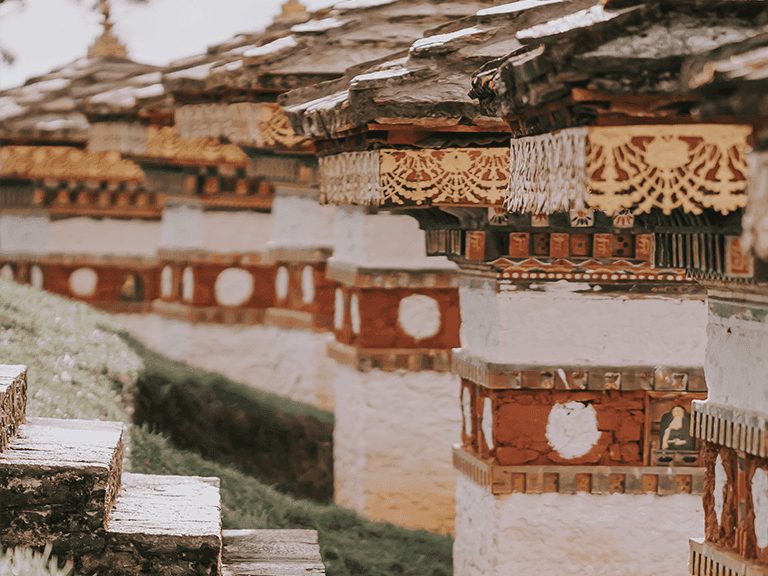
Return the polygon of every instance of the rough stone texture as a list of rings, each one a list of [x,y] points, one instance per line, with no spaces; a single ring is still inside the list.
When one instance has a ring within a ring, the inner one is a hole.
[[[117,314],[112,316],[146,345],[199,368],[221,373],[231,379],[264,391],[271,392],[313,405],[324,410],[333,410],[333,361],[327,358],[326,347],[330,335],[299,330],[286,330],[271,326],[256,325],[252,326],[205,324],[194,324],[164,319],[156,315]]]
[[[459,438],[461,427],[460,407],[456,399],[460,384],[458,378],[451,374],[431,372],[385,372],[378,370],[362,373],[339,364],[337,368],[334,440],[334,473],[335,501],[339,505],[356,510],[372,520],[389,522],[412,529],[420,528],[443,533],[453,532],[454,505],[453,494],[455,478],[449,446]]]
[[[18,428],[25,420],[25,414],[27,395],[27,370],[25,365],[0,365],[0,452],[4,451],[15,434]]]
[[[3,214],[0,218],[0,250],[4,253],[21,253],[44,254],[49,247],[49,229],[50,223],[48,215],[41,213],[27,215],[21,214]]]
[[[456,269],[456,265],[443,256],[426,257],[425,232],[419,228],[417,220],[409,216],[384,213],[371,215],[365,213],[365,209],[357,206],[343,206],[337,208],[333,226],[334,254],[329,260],[329,266],[335,263],[356,264],[370,268],[376,267],[402,269]]]
[[[636,298],[625,295],[616,296],[574,292],[569,289],[534,292],[502,291],[498,294],[490,287],[474,288],[463,285],[460,289],[462,323],[461,340],[463,348],[489,361],[529,364],[616,365],[659,365],[701,366],[704,362],[706,339],[706,304],[700,299],[665,297]]]
[[[125,473],[115,506],[107,523],[107,544],[104,553],[82,558],[82,572],[89,573],[107,570],[111,573],[124,575],[153,574],[161,575],[194,574],[218,574],[221,561],[221,508],[218,478],[148,475]]]
[[[320,554],[317,531],[312,530],[224,530],[222,534],[223,544],[223,564],[222,575],[227,576],[251,576],[257,574],[267,576],[317,576],[324,575],[325,571]]]
[[[106,255],[135,255],[147,257],[156,256],[161,234],[161,222],[133,219],[129,220],[106,218],[99,220],[86,217],[75,217],[49,222],[48,227],[48,251],[59,253]]]
[[[458,475],[456,496],[456,539],[454,545],[454,575],[459,576],[499,576],[513,574],[620,576],[639,576],[649,574],[664,576],[681,576],[686,573],[689,538],[703,536],[703,516],[700,496],[681,494],[668,496],[616,494],[608,495],[574,494],[513,494],[506,496],[494,496],[464,476]]]
[[[77,554],[100,550],[104,543],[104,526],[119,487],[123,456],[122,423],[78,420],[63,420],[44,418],[29,418],[20,428],[6,451],[0,455],[0,540],[0,546],[42,546],[49,542],[53,543],[55,553]]]
[[[766,351],[768,344],[768,307],[764,304],[727,302],[711,299],[709,303],[709,319],[707,327],[707,343],[705,369],[709,390],[708,402],[724,405],[738,409],[768,413],[768,388],[764,385],[768,374],[768,355]]]

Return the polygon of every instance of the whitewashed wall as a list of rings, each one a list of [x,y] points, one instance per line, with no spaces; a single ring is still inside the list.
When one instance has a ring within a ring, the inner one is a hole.
[[[461,316],[461,342],[464,349],[490,361],[533,364],[615,365],[662,364],[689,366],[703,365],[706,345],[707,308],[703,298],[643,297],[603,295],[590,291],[572,291],[580,285],[564,282],[541,292],[506,290],[496,293],[492,287],[470,287],[464,283],[460,288]]]
[[[4,253],[15,253],[44,254],[47,250],[49,242],[49,220],[46,214],[0,214],[0,250]]]
[[[234,380],[259,389],[313,405],[324,410],[333,410],[334,362],[325,355],[329,335],[292,330],[286,330],[264,325],[249,326],[210,324],[195,324],[165,319],[157,315],[115,314],[114,318],[146,345],[169,356],[203,369],[220,373]]]
[[[203,212],[200,204],[189,203],[169,204],[163,208],[162,217],[161,247],[165,249],[202,249],[202,218]]]
[[[709,306],[710,310],[707,329],[708,341],[706,355],[705,372],[709,388],[708,402],[726,405],[741,409],[768,413],[768,339],[768,305],[752,303],[744,305],[710,300]]]
[[[452,465],[451,445],[460,439],[461,415],[457,396],[461,381],[454,375],[434,372],[380,371],[360,372],[339,364],[337,368],[335,396],[334,464],[335,501],[339,505],[356,510],[372,520],[389,522],[409,528],[419,528],[446,533],[453,533],[455,472]]]
[[[344,206],[337,209],[333,225],[334,253],[328,264],[340,262],[369,267],[413,269],[423,268],[428,269],[443,268],[453,270],[458,268],[445,257],[427,257],[424,231],[419,229],[418,222],[410,216],[386,213],[366,214],[362,207]]]
[[[271,214],[248,211],[203,211],[201,218],[201,245],[204,250],[223,253],[246,252],[263,252],[272,236],[273,228],[273,218]]]
[[[156,256],[161,234],[161,225],[158,221],[124,220],[106,218],[98,220],[86,217],[77,217],[52,221],[49,225],[49,252],[103,255],[131,255],[149,257]]]
[[[294,195],[287,193],[277,193],[273,201],[272,212],[274,220],[274,232],[269,243],[270,247],[328,247],[333,245],[333,219],[337,208],[329,205],[321,206],[316,195]]]
[[[703,537],[704,521],[701,496],[685,494],[667,496],[615,494],[610,495],[572,494],[515,494],[495,496],[460,474],[457,480],[456,538],[454,545],[454,576],[502,576],[529,574],[540,576],[679,576],[687,575],[688,539]]]

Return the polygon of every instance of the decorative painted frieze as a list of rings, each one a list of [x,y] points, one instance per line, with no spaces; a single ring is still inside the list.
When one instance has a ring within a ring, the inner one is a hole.
[[[766,443],[768,439],[768,419],[765,414],[702,401],[692,403],[693,433],[699,439],[761,457],[766,457]]]
[[[751,134],[751,127],[739,125],[676,125],[641,125],[579,128],[512,140],[511,150],[510,183],[505,205],[512,212],[550,213],[590,207],[611,215],[629,209],[635,214],[647,213],[656,208],[669,215],[676,208],[697,215],[705,208],[711,208],[724,214],[745,206],[748,171],[745,153],[746,139]]]
[[[182,138],[223,137],[236,144],[261,148],[302,149],[307,147],[308,141],[294,132],[281,106],[273,103],[250,103],[245,102],[228,104],[199,104],[179,106],[176,110],[176,124],[179,128],[179,134]]]
[[[570,280],[596,282],[610,284],[628,282],[660,282],[691,283],[684,269],[663,269],[653,268],[651,263],[647,261],[636,262],[620,259],[606,263],[594,259],[578,260],[559,259],[553,262],[546,262],[533,257],[520,261],[502,258],[491,263],[497,269],[499,278],[515,280]]]
[[[336,204],[380,205],[396,207],[409,205],[422,206],[433,204],[448,205],[501,205],[508,180],[509,150],[502,148],[451,148],[440,150],[387,150],[345,153],[320,158],[321,188],[325,202]]]
[[[118,183],[123,182],[141,182],[145,174],[138,165],[122,158],[118,152],[92,152],[70,147],[44,146],[4,146],[0,152],[0,177],[30,180],[57,180]]]
[[[411,289],[428,288],[458,288],[460,276],[457,271],[442,269],[416,269],[412,270],[398,269],[389,269],[377,267],[372,268],[339,262],[335,262],[327,268],[327,278],[342,284],[359,288],[407,288]]]
[[[525,493],[530,494],[557,493],[574,494],[580,492],[595,494],[611,494],[615,493],[668,495],[684,493],[703,494],[704,470],[699,468],[646,466],[500,466],[467,451],[459,445],[453,445],[454,468],[493,494]]]

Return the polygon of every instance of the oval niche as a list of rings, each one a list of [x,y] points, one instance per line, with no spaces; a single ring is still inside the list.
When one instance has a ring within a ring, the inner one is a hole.
[[[214,285],[214,291],[217,302],[223,306],[239,306],[247,302],[253,294],[254,290],[254,278],[248,271],[237,268],[229,268],[222,271],[218,276]]]
[[[82,297],[90,297],[95,294],[98,278],[97,273],[91,268],[80,268],[72,272],[69,278],[69,288],[74,295]]]

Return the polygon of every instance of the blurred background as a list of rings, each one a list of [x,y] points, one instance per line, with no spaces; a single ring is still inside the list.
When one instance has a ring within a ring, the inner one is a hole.
[[[110,4],[115,35],[126,45],[131,59],[148,64],[165,65],[172,61],[204,52],[208,46],[223,42],[242,32],[253,32],[267,27],[279,13],[284,0],[112,0]],[[27,78],[47,73],[56,67],[63,66],[85,55],[88,47],[102,31],[102,16],[95,0],[0,0],[0,90],[22,85]],[[329,6],[336,0],[302,0],[310,12]]]

